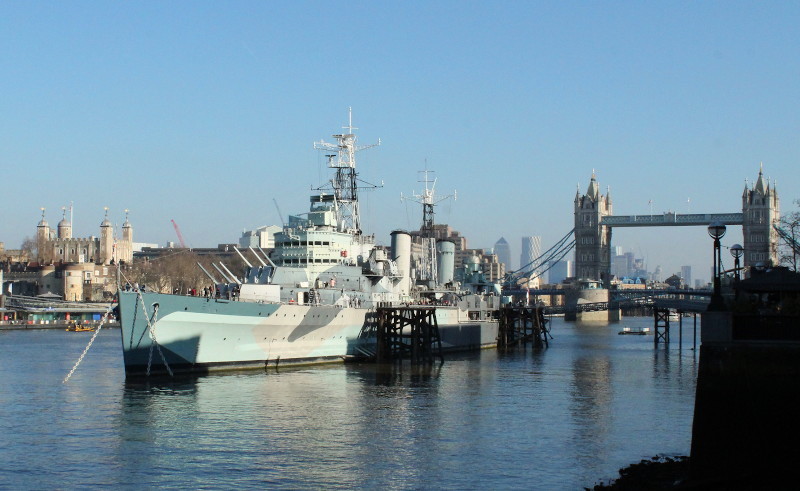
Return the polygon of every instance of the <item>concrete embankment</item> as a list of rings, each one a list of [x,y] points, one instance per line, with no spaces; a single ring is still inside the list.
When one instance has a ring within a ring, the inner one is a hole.
[[[738,334],[747,331],[747,326],[735,326],[737,320],[728,312],[704,314],[692,439],[691,460],[692,479],[699,481],[740,476],[744,481],[758,475],[768,479],[786,477],[788,473],[795,474],[800,453],[800,418],[796,415],[800,396],[800,341],[788,339],[756,339]],[[759,329],[762,334],[769,330]]]

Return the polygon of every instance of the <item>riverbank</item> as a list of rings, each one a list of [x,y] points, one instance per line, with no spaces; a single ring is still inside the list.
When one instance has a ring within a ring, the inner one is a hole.
[[[584,489],[598,491],[679,490],[758,490],[769,489],[774,490],[797,489],[797,475],[787,468],[783,473],[771,474],[766,474],[754,472],[737,475],[724,475],[713,478],[695,479],[691,478],[691,458],[684,456],[656,456],[648,460],[644,460],[619,470],[620,477],[607,483],[602,482],[590,488]]]
[[[0,331],[39,330],[45,329],[58,330],[64,330],[74,324],[70,322],[52,321],[29,322],[27,321],[0,321]],[[93,321],[89,322],[82,322],[77,325],[84,327],[95,328],[99,325],[99,321]],[[108,322],[103,325],[103,328],[120,328],[119,322]]]
[[[690,477],[689,456],[655,456],[650,459],[641,461],[619,470],[620,477],[607,483],[602,482],[588,489],[597,491],[604,490],[637,490],[685,489]]]

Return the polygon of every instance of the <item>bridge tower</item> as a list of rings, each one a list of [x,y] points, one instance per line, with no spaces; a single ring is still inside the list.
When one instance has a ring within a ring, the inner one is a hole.
[[[757,180],[750,189],[746,183],[742,198],[743,226],[744,267],[751,267],[761,263],[768,266],[779,264],[778,248],[779,238],[775,226],[779,225],[780,217],[779,199],[777,191],[763,176],[763,165],[761,166]]]
[[[601,281],[605,289],[610,286],[610,255],[611,227],[600,224],[601,218],[612,214],[612,201],[608,190],[605,196],[600,194],[596,177],[593,171],[586,195],[580,195],[580,189],[576,193],[574,204],[575,230],[575,270],[576,278]]]

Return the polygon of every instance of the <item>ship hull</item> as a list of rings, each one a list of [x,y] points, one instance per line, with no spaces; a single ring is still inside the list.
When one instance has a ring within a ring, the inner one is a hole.
[[[350,357],[368,356],[375,352],[374,310],[360,308],[243,302],[154,293],[120,292],[120,321],[126,378],[168,374],[167,365],[173,373],[206,373],[219,370],[340,362]],[[492,320],[468,320],[466,312],[454,307],[437,308],[437,318],[444,351],[458,351],[496,346],[497,322]]]

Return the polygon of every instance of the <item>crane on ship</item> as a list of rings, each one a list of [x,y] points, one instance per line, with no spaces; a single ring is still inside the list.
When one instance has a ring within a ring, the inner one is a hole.
[[[174,228],[180,244],[182,248],[187,248],[187,247],[184,240],[178,225],[172,218],[171,222]]]

